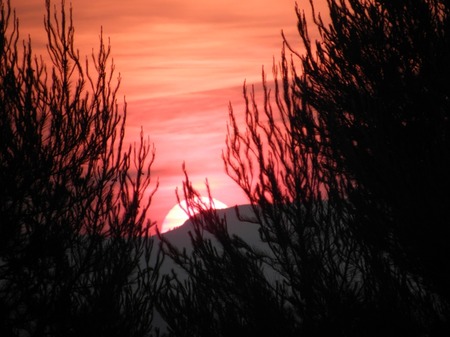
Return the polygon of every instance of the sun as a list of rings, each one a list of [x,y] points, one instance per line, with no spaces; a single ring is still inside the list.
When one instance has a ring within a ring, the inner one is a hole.
[[[186,201],[184,200],[179,204],[174,205],[166,216],[162,224],[160,229],[161,233],[165,233],[183,225],[185,221],[189,219],[189,217],[183,209],[186,209]],[[216,209],[224,209],[228,207],[227,205],[213,198],[212,201],[213,207]],[[201,197],[201,201],[207,205],[209,205],[209,198],[205,197]]]

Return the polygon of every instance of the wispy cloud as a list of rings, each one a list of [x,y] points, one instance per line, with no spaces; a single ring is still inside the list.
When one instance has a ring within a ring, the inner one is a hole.
[[[174,190],[182,181],[181,165],[185,161],[193,181],[200,186],[208,176],[217,198],[228,204],[243,202],[244,198],[232,181],[224,173],[221,157],[226,131],[228,102],[232,101],[236,105],[242,104],[241,85],[246,78],[248,83],[259,83],[261,76],[261,67],[271,68],[274,57],[278,58],[282,44],[281,29],[296,44],[296,19],[293,0],[190,0],[129,0],[125,1],[109,0],[72,0],[77,45],[82,55],[97,49],[100,26],[105,36],[111,38],[112,52],[117,70],[123,76],[121,93],[126,95],[128,103],[127,141],[137,140],[141,126],[155,144],[157,152],[153,175],[159,177],[161,182],[160,189],[155,198],[153,219],[161,222],[164,215],[175,203]],[[20,19],[22,39],[30,32],[38,53],[45,53],[45,33],[42,26],[44,11],[43,1],[12,0],[11,5],[16,8]],[[60,2],[55,0],[56,8],[60,7]]]

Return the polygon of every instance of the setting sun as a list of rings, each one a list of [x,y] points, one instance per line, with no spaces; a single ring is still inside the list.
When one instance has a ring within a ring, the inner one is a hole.
[[[182,200],[180,204],[173,206],[165,218],[161,226],[161,233],[167,232],[176,228],[182,226],[189,217],[185,210],[187,207],[186,200]],[[213,208],[218,209],[223,209],[228,207],[227,205],[215,199],[212,199],[212,204]],[[205,197],[202,197],[200,201],[206,205],[209,205],[209,198]]]

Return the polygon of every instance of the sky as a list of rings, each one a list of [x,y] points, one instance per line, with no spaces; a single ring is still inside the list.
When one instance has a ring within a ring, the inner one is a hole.
[[[116,70],[122,77],[120,95],[126,98],[128,115],[126,130],[126,142],[138,141],[141,126],[156,148],[156,158],[151,172],[154,180],[159,179],[159,188],[154,197],[149,215],[151,220],[161,224],[169,211],[176,203],[175,188],[182,189],[183,175],[182,164],[185,163],[190,180],[204,194],[205,178],[209,182],[214,198],[230,206],[249,203],[238,186],[226,175],[221,155],[225,147],[226,128],[228,119],[228,103],[232,104],[237,115],[243,110],[242,86],[245,79],[248,85],[260,83],[262,66],[270,72],[274,61],[279,61],[282,44],[281,30],[294,47],[299,41],[296,26],[295,2],[289,0],[72,0],[75,35],[75,43],[81,55],[88,55],[98,49],[100,29],[110,41]],[[45,53],[45,34],[42,23],[45,12],[45,0],[11,0],[11,6],[15,8],[19,18],[21,39],[30,35],[36,53]],[[299,7],[308,9],[308,1],[299,0]],[[52,2],[59,7],[60,0]]]

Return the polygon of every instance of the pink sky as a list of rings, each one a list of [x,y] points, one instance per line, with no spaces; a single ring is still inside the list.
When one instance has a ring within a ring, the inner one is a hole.
[[[232,103],[237,113],[242,105],[242,86],[244,79],[249,84],[258,84],[261,79],[261,68],[271,69],[274,56],[278,61],[282,44],[281,29],[294,45],[298,40],[296,28],[295,2],[290,0],[131,0],[124,1],[107,0],[72,0],[73,5],[76,44],[82,55],[89,54],[92,49],[98,50],[98,38],[101,25],[105,36],[110,38],[116,69],[122,76],[121,94],[125,96],[128,104],[127,141],[138,140],[141,125],[156,147],[156,158],[152,172],[154,179],[159,178],[160,186],[152,204],[150,218],[161,224],[166,214],[176,204],[175,187],[181,188],[183,178],[182,163],[185,162],[191,181],[204,193],[204,179],[208,178],[214,197],[230,206],[247,202],[239,188],[225,173],[221,153],[225,147],[226,125],[228,117],[228,102]],[[42,24],[44,13],[44,0],[11,0],[11,6],[15,8],[19,17],[21,37],[25,39],[30,32],[36,51],[42,53],[45,40],[45,35]],[[308,6],[307,1],[301,1],[300,6]]]

